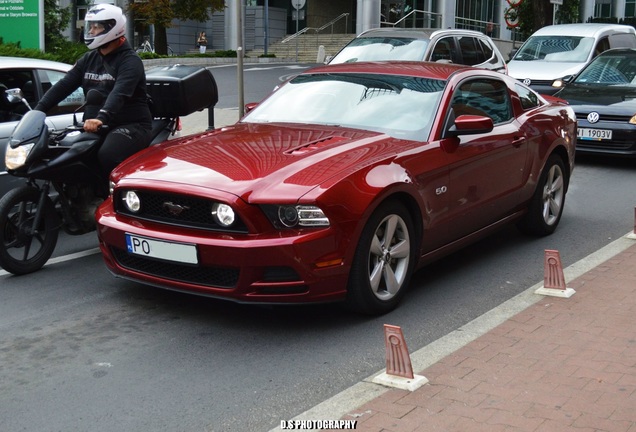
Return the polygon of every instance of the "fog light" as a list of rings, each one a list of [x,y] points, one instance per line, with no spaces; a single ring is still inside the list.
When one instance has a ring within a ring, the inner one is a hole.
[[[127,191],[123,200],[124,200],[126,206],[131,212],[135,213],[139,212],[140,208],[141,208],[141,204],[139,196],[133,191]]]
[[[212,207],[211,213],[216,222],[220,225],[225,227],[229,227],[234,223],[235,219],[235,214],[233,210],[229,205],[220,203],[215,203]]]

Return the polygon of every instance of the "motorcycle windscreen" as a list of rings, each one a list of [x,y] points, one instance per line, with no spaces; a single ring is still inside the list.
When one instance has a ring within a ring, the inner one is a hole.
[[[38,138],[44,132],[46,115],[43,111],[31,110],[24,115],[15,128],[9,139],[9,144],[13,149],[27,142],[35,142]]]

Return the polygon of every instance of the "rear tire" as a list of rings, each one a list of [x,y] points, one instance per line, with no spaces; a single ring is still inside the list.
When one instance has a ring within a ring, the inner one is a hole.
[[[525,233],[537,236],[545,236],[553,233],[556,229],[559,223],[564,208],[565,198],[569,180],[565,170],[563,160],[557,155],[553,154],[549,158],[541,175],[535,192],[529,205],[528,212],[518,224],[519,229]]]
[[[369,219],[362,232],[353,261],[348,283],[347,302],[349,307],[358,312],[371,315],[384,314],[394,309],[401,300],[408,285],[416,262],[416,247],[415,228],[410,214],[402,203],[395,201],[387,201],[379,206]]]
[[[31,233],[31,229],[40,198],[40,192],[35,188],[26,186],[13,189],[6,193],[0,200],[0,266],[9,272],[18,275],[30,273],[38,270],[43,267],[52,254],[57,242],[58,234],[57,218],[52,201],[47,196],[44,205],[42,219],[35,233]]]

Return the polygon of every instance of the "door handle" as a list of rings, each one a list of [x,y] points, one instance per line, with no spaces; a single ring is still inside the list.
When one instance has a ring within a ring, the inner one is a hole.
[[[526,138],[525,136],[520,136],[522,137],[514,137],[512,141],[512,145],[517,148],[519,147],[525,142]]]

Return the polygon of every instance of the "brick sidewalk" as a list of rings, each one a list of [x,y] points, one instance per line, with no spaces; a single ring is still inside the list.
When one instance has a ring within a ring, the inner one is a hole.
[[[566,284],[577,291],[570,299],[546,297],[418,374],[427,377],[430,382],[414,392],[392,389],[342,417],[348,420],[357,419],[357,431],[434,432],[517,431],[586,432],[591,431],[636,432],[636,244]]]

